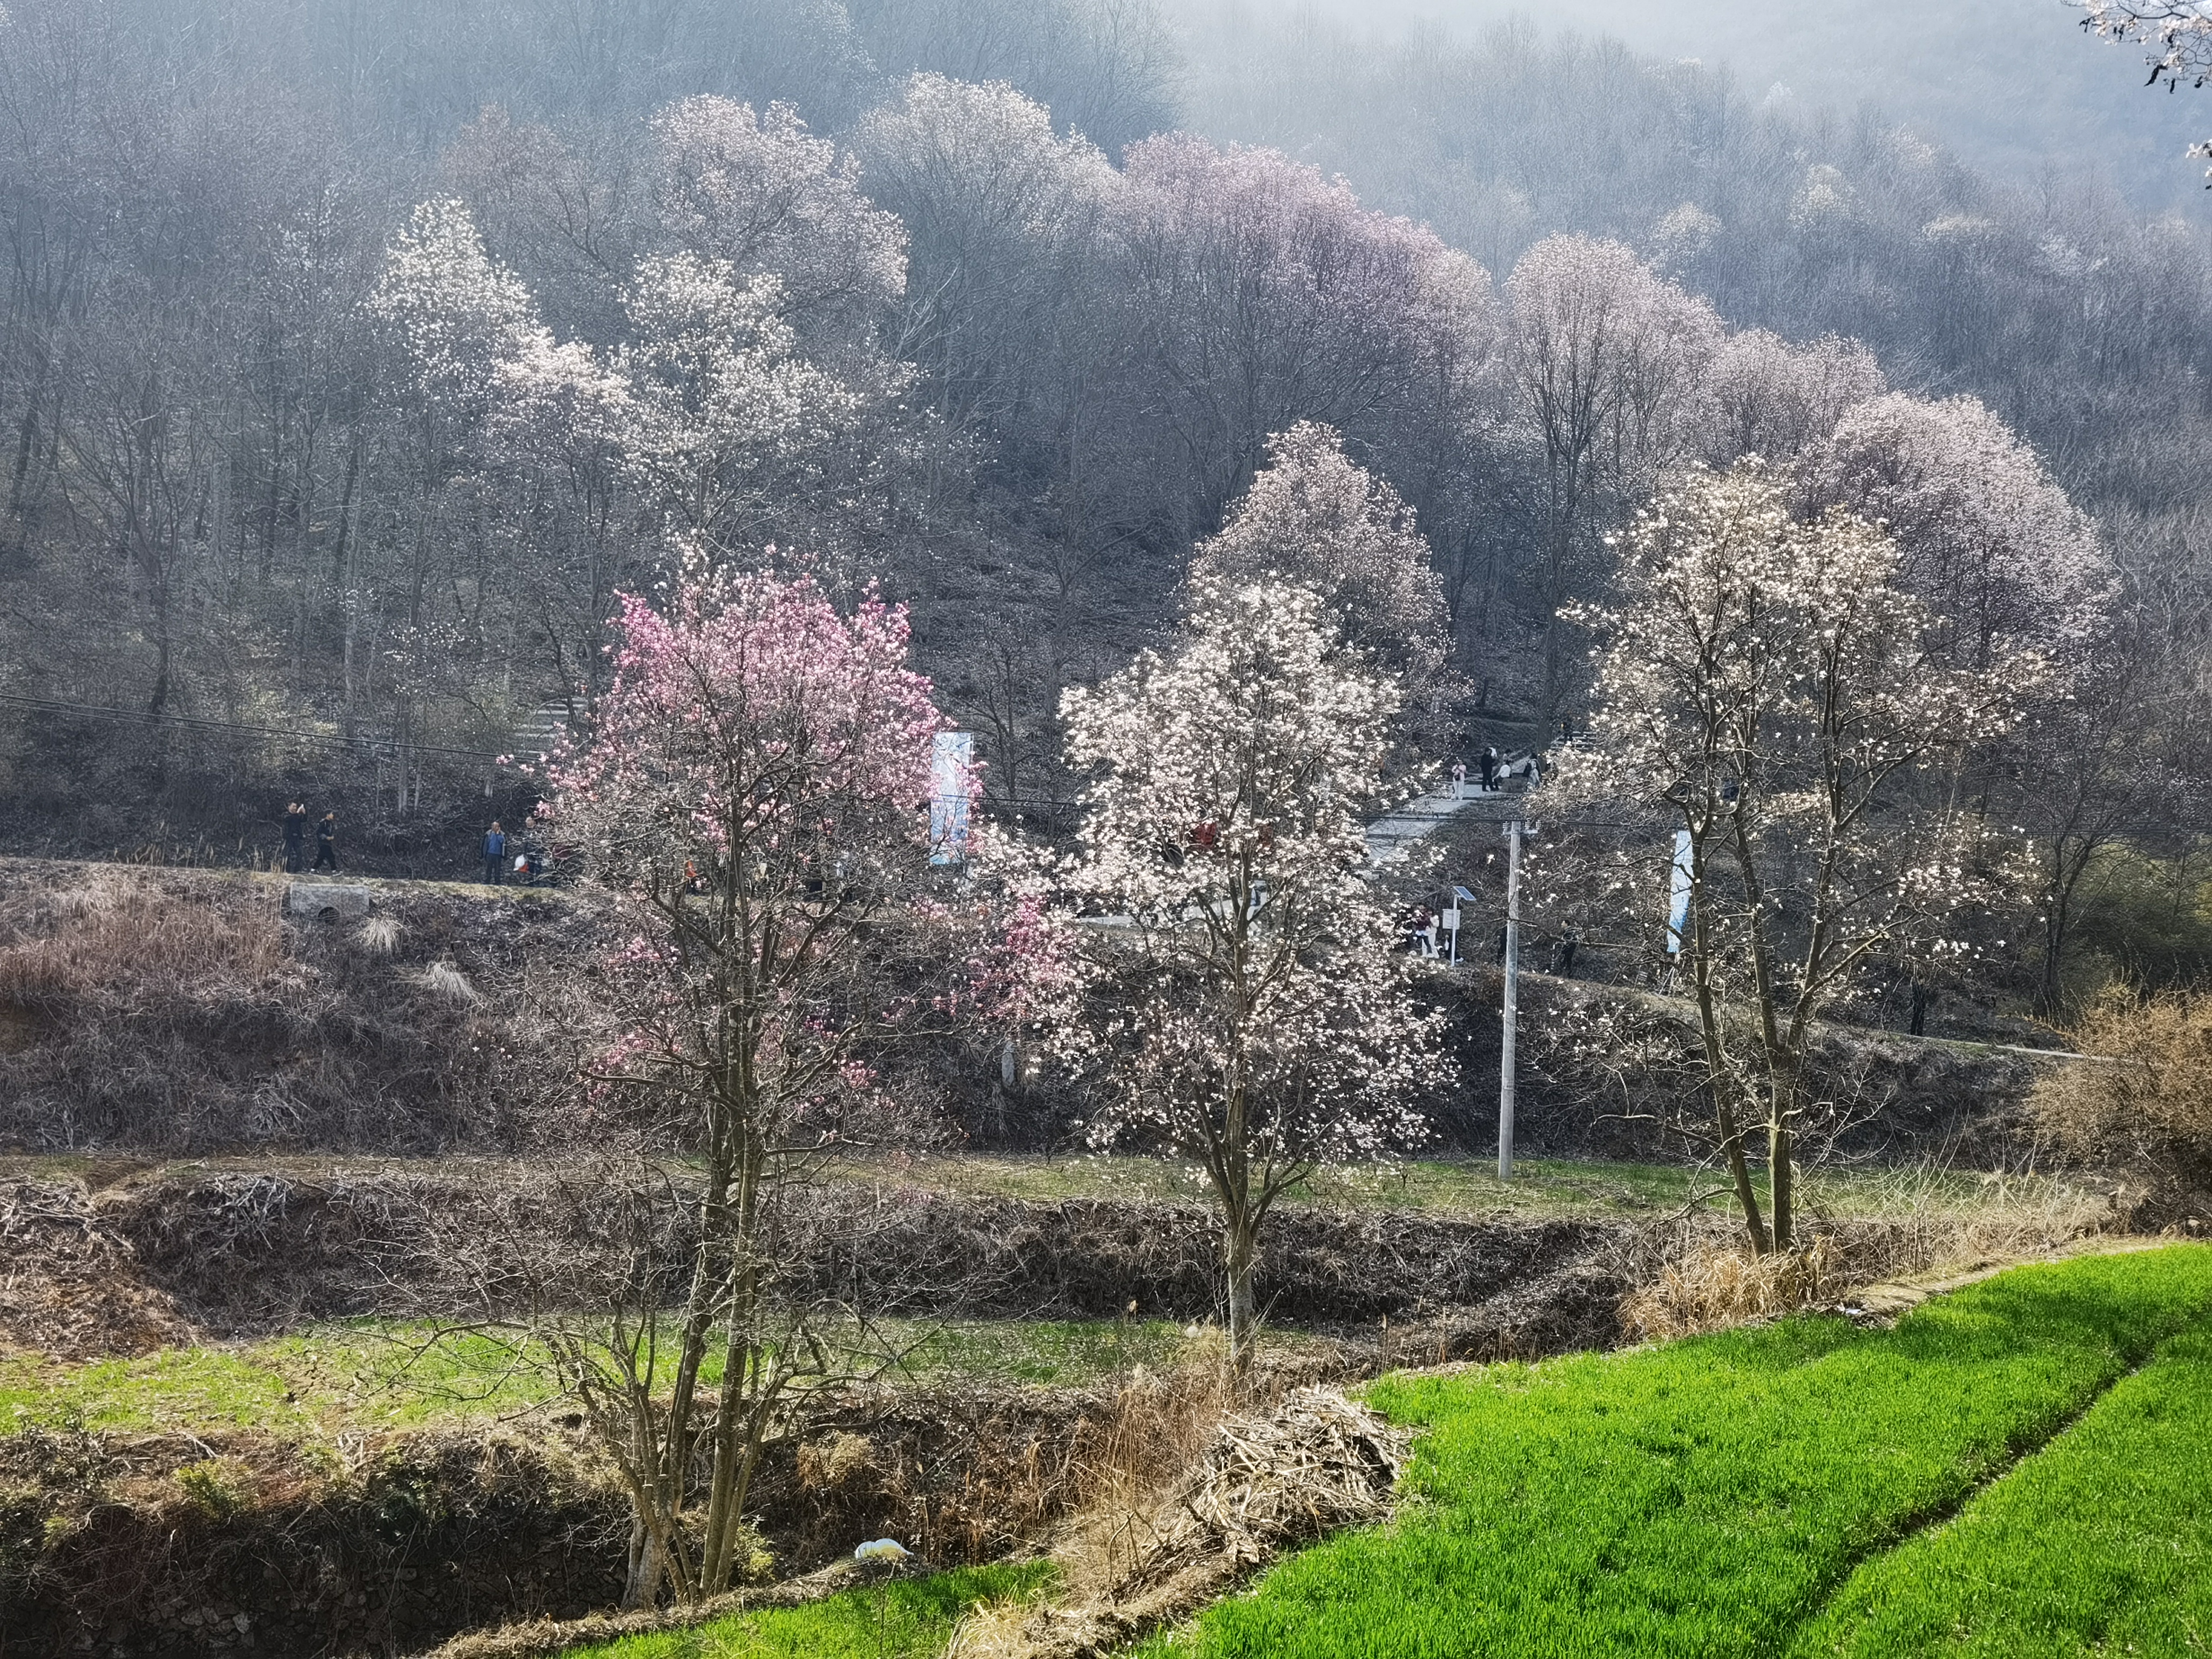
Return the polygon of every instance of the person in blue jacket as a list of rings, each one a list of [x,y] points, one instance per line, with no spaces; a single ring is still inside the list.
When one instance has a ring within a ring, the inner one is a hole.
[[[501,824],[495,820],[485,836],[483,849],[485,881],[491,884],[500,884],[503,878],[507,841]]]

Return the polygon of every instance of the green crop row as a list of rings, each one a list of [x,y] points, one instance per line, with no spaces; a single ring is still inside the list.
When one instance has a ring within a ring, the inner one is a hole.
[[[2042,1445],[2166,1340],[2212,1320],[2212,1249],[2187,1247],[2016,1270],[1922,1307],[1888,1331],[1863,1331],[1837,1317],[1805,1317],[1643,1351],[1437,1376],[1387,1377],[1371,1391],[1378,1409],[1425,1431],[1407,1484],[1414,1500],[1392,1525],[1342,1537],[1283,1563],[1251,1594],[1217,1605],[1183,1643],[1210,1659],[1441,1659],[1457,1655],[1765,1655],[1783,1653],[1856,1569],[1962,1504],[1979,1486]]]
[[[960,1620],[979,1604],[1030,1599],[1047,1585],[1051,1570],[1042,1562],[962,1570],[849,1591],[806,1607],[733,1614],[691,1629],[625,1638],[611,1644],[570,1650],[563,1659],[921,1659],[942,1654]]]
[[[2185,1654],[2212,1652],[2212,1332],[2200,1330],[2171,1340],[2144,1370],[2122,1382],[2047,1449],[1977,1496],[1954,1522],[1933,1528],[1862,1567],[1795,1645],[1798,1656]]]

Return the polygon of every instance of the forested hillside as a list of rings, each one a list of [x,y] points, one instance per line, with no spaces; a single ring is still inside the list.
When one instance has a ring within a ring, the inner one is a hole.
[[[1607,598],[1608,538],[1670,471],[1755,452],[1792,465],[1808,510],[1841,502],[1893,524],[1919,591],[1966,637],[2063,658],[2069,690],[1975,765],[1981,811],[2029,833],[2050,926],[2099,843],[2167,849],[2202,755],[2206,567],[2198,498],[2212,318],[2201,231],[2088,188],[2000,185],[1882,120],[1750,100],[1722,69],[1536,34],[1369,43],[1328,25],[1174,21],[1141,3],[367,5],[303,9],[266,0],[23,0],[0,33],[0,232],[9,247],[0,361],[0,695],[6,831],[16,845],[240,862],[266,853],[288,795],[343,807],[353,856],[422,871],[469,861],[468,816],[526,805],[531,785],[495,761],[589,708],[614,598],[696,563],[806,567],[848,595],[872,582],[915,608],[917,649],[950,712],[981,734],[989,797],[1054,826],[1068,822],[1057,703],[1154,635],[1201,539],[1297,421],[1324,422],[1412,508],[1444,592],[1453,657],[1425,739],[1538,746],[1588,716],[1587,638],[1559,610]],[[1990,921],[1990,948],[2036,921]]]

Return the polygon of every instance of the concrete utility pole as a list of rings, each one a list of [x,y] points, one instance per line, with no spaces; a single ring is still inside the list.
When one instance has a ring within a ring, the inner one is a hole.
[[[1499,1103],[1498,1175],[1501,1181],[1511,1179],[1515,1104],[1515,1083],[1521,864],[1523,822],[1516,817],[1505,828],[1510,842],[1504,954]]]

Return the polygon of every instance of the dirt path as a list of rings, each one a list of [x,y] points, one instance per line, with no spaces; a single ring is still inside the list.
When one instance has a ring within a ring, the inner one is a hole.
[[[2177,1241],[2170,1237],[2140,1237],[2099,1236],[2080,1239],[2063,1248],[2023,1256],[1981,1262],[1968,1269],[1942,1269],[1942,1276],[1913,1275],[1871,1285],[1850,1294],[1838,1304],[1838,1310],[1863,1322],[1892,1322],[1931,1297],[1960,1290],[2018,1267],[2055,1263],[2087,1255],[2127,1254],[2162,1248]]]

